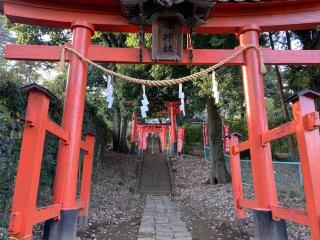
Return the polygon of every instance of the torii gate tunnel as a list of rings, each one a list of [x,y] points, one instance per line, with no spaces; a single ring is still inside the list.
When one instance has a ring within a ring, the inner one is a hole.
[[[244,218],[246,209],[253,209],[256,234],[256,239],[287,239],[285,220],[291,221],[310,226],[312,240],[320,240],[320,157],[319,114],[316,110],[314,101],[320,94],[311,90],[302,91],[288,100],[292,103],[294,120],[271,130],[268,127],[263,79],[260,69],[259,55],[255,49],[249,49],[231,60],[226,64],[242,66],[249,139],[239,144],[237,134],[231,135],[231,165],[234,205],[239,218]],[[51,95],[46,90],[35,86],[25,89],[29,95],[29,99],[13,202],[9,231],[10,236],[16,239],[32,239],[32,226],[46,220],[44,239],[52,239],[69,240],[76,239],[77,222],[78,216],[87,216],[93,143],[93,137],[87,134],[86,141],[81,140],[82,123],[87,77],[87,65],[72,53],[66,52],[66,60],[70,63],[64,108],[62,126],[58,126],[46,118]],[[72,29],[73,40],[67,45],[95,62],[106,63],[179,64],[214,65],[234,53],[237,49],[193,49],[192,63],[188,55],[188,49],[184,50],[180,61],[152,61],[151,50],[143,48],[140,60],[139,48],[111,48],[92,45],[90,41],[93,31],[118,32],[139,32],[139,26],[129,23],[120,10],[120,0],[94,0],[90,1],[56,0],[49,1],[35,0],[1,0],[0,5],[5,15],[13,22],[57,28]],[[316,0],[271,0],[256,2],[238,2],[218,1],[205,24],[196,28],[197,34],[236,34],[240,42],[240,46],[259,45],[259,33],[265,31],[294,30],[316,28],[320,22],[320,2]],[[279,206],[271,155],[270,142],[289,135],[296,135],[301,163],[306,201],[306,211],[286,208]],[[36,209],[36,199],[45,130],[53,133],[60,138],[59,150],[54,188],[53,205]],[[320,50],[296,50],[280,51],[268,49],[262,49],[265,65],[301,65],[320,64]],[[5,58],[15,60],[44,61],[59,61],[63,46],[8,45],[5,50]],[[243,197],[239,153],[245,149],[250,149],[255,198],[251,201]],[[77,173],[80,149],[85,149],[88,154],[87,173],[83,175],[84,199],[76,200]],[[145,31],[151,31],[146,26]]]
[[[166,101],[165,104],[167,106],[167,110],[158,112],[158,114],[167,115],[169,115],[170,119],[170,140],[171,148],[170,152],[171,156],[176,156],[178,148],[177,147],[177,141],[176,116],[183,113],[179,108],[179,107],[181,104],[181,102],[177,101]]]
[[[147,144],[147,138],[149,133],[153,133],[158,135],[160,139],[161,143],[161,151],[164,153],[166,153],[166,145],[167,147],[166,137],[169,130],[169,125],[167,124],[139,124],[137,125],[138,131],[138,140],[139,138],[138,144],[138,148],[141,152],[142,151],[146,150]]]
[[[171,153],[174,157],[177,153],[177,142],[176,115],[182,114],[182,111],[176,108],[182,103],[175,101],[166,101],[165,104],[167,106],[167,110],[161,111],[156,114],[163,115],[169,115],[170,119],[170,128],[168,124],[138,124],[138,119],[136,113],[133,112],[132,116],[131,137],[131,148],[130,152],[131,154],[135,153],[137,139],[139,139],[138,148],[140,150],[144,150],[146,143],[144,137],[146,136],[142,133],[156,133],[159,135],[161,143],[161,151],[166,152],[166,136],[169,130],[170,130],[170,135]]]

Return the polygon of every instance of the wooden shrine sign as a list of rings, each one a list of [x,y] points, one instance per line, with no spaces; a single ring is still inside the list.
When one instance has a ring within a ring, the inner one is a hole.
[[[152,59],[155,61],[169,60],[174,61],[181,61],[183,52],[183,26],[178,17],[169,17],[161,16],[161,17],[154,19],[152,26]]]

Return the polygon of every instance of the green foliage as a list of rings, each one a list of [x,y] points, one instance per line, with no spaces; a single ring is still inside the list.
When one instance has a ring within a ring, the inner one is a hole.
[[[187,154],[192,152],[194,147],[197,146],[199,146],[198,147],[203,145],[203,134],[202,125],[200,124],[197,125],[189,123],[184,125],[183,126],[185,130],[185,135],[183,149],[183,153]]]
[[[63,30],[51,28],[43,27],[38,27],[29,25],[14,23],[12,23],[6,19],[4,26],[11,31],[12,31],[16,34],[17,38],[17,42],[21,44],[31,44],[54,45],[64,45],[65,43],[70,41],[71,35],[69,30]]]

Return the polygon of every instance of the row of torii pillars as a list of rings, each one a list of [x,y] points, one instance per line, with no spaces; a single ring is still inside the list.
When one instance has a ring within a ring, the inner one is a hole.
[[[166,101],[165,104],[167,109],[156,114],[161,115],[170,116],[170,125],[166,124],[152,124],[138,123],[138,119],[137,115],[134,111],[132,117],[131,136],[131,140],[130,153],[135,155],[137,147],[140,150],[146,150],[146,141],[145,134],[151,133],[155,133],[160,136],[161,146],[161,151],[166,153],[167,145],[167,133],[170,133],[170,150],[169,154],[174,157],[178,154],[177,143],[177,136],[176,119],[177,115],[184,113],[179,109],[181,102],[177,101]]]

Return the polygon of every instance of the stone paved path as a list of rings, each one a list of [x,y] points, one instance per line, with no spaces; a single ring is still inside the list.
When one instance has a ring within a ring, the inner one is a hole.
[[[191,234],[188,231],[184,223],[177,212],[174,202],[170,200],[169,196],[171,193],[171,184],[168,166],[165,156],[160,153],[158,149],[155,149],[154,154],[147,152],[144,153],[144,157],[142,169],[140,188],[141,193],[147,194],[146,197],[144,209],[140,225],[138,240],[192,240]]]
[[[171,184],[170,179],[169,172],[165,156],[160,153],[156,150],[154,150],[158,152],[153,155],[149,152],[143,153],[145,154],[142,167],[142,171],[140,189],[141,193],[152,194],[171,194]]]
[[[143,214],[139,230],[139,235],[138,240],[192,240],[191,234],[188,231],[185,225],[182,221],[178,213],[174,204],[167,195],[147,195]]]

